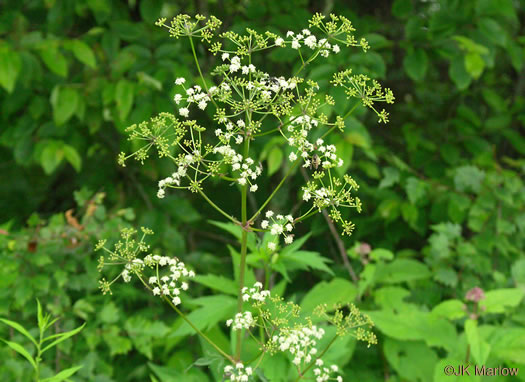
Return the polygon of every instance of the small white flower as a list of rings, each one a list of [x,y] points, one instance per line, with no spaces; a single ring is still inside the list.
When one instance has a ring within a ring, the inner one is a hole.
[[[172,303],[176,306],[180,304],[181,304],[181,300],[180,297],[176,296],[172,299]]]
[[[284,41],[281,37],[279,37],[275,39],[275,45],[278,46],[282,46],[282,45]]]
[[[176,79],[175,83],[176,85],[180,85],[184,84],[186,80],[185,79],[185,78],[180,77]]]
[[[291,244],[293,241],[293,236],[291,235],[289,235],[285,237],[284,242],[287,244]]]
[[[292,42],[291,46],[292,48],[297,50],[297,48],[298,50],[301,46],[298,41],[299,40],[294,39]]]
[[[293,152],[291,154],[290,152],[289,159],[289,160],[293,162],[294,161],[297,159],[297,155]]]
[[[286,35],[288,37],[290,37],[294,35],[294,32],[290,31],[288,31]]]
[[[267,246],[269,250],[274,251],[275,251],[276,247],[276,243],[274,242],[269,242]]]
[[[274,212],[270,210],[268,211],[267,211],[265,216],[268,218],[271,218],[274,214]]]
[[[340,47],[336,44],[334,44],[332,48],[333,52],[337,54],[338,53],[340,52]]]
[[[206,108],[207,104],[207,102],[203,100],[199,102],[198,105],[199,109],[204,110]]]
[[[152,284],[157,282],[157,277],[153,276],[149,278],[149,283]]]
[[[246,178],[239,178],[238,181],[239,184],[243,186],[246,185],[247,181],[246,182]]]
[[[258,185],[256,184],[252,185],[251,184],[250,191],[251,192],[256,192],[258,188]]]
[[[175,104],[179,104],[182,99],[182,95],[180,94],[175,94],[174,99],[174,101],[177,103]]]
[[[221,57],[223,61],[224,61],[229,58],[229,53],[223,53]]]
[[[188,117],[189,115],[189,109],[187,108],[180,108],[179,110],[179,114],[184,117]]]
[[[261,228],[263,229],[267,229],[269,225],[269,221],[267,220],[263,220],[261,223]]]
[[[153,295],[160,295],[160,288],[158,287],[154,287],[152,291]]]

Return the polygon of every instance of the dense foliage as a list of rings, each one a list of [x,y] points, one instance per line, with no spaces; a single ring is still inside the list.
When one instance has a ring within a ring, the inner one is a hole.
[[[377,116],[359,105],[345,123],[344,133],[329,138],[346,161],[342,173],[349,172],[357,181],[364,211],[348,215],[357,227],[351,237],[341,236],[326,216],[320,215],[310,224],[296,227],[297,237],[306,237],[300,244],[280,253],[281,259],[270,259],[275,271],[270,282],[280,293],[307,309],[321,303],[354,303],[374,320],[378,344],[368,348],[348,338],[332,349],[329,358],[344,370],[343,376],[360,380],[440,381],[454,379],[443,374],[445,365],[471,364],[525,368],[525,184],[525,38],[523,2],[510,0],[361,2],[253,1],[173,2],[152,1],[9,1],[0,4],[0,142],[2,211],[0,217],[0,316],[22,323],[34,335],[38,334],[36,297],[50,314],[63,318],[54,325],[56,333],[74,329],[87,322],[82,331],[45,355],[42,375],[47,376],[75,365],[83,365],[73,381],[182,380],[217,380],[216,355],[168,308],[153,300],[136,285],[117,285],[111,300],[97,291],[97,257],[92,248],[99,239],[115,239],[119,228],[144,225],[157,232],[149,244],[192,265],[201,276],[186,307],[201,330],[224,347],[228,344],[224,321],[235,313],[235,283],[219,275],[233,276],[240,233],[231,226],[213,222],[222,216],[203,204],[198,194],[170,192],[164,199],[156,199],[158,180],[174,170],[162,160],[149,159],[143,168],[130,161],[124,171],[117,163],[117,154],[136,150],[123,129],[163,112],[174,112],[175,78],[197,78],[191,48],[153,25],[159,16],[171,18],[180,12],[211,14],[221,18],[227,27],[240,32],[247,27],[284,34],[289,30],[300,30],[315,11],[347,16],[370,45],[370,51],[345,50],[312,69],[305,67],[306,75],[337,101],[332,113],[343,115],[354,106],[339,87],[332,87],[330,74],[345,68],[376,78],[395,92],[396,104],[387,106],[391,122],[386,126],[377,124]],[[289,152],[285,146],[268,139],[260,148],[260,158],[271,176],[258,187],[271,192],[283,177]],[[28,381],[31,370],[26,361],[4,346],[0,347],[0,379]],[[271,205],[274,210],[302,208],[296,201],[304,178],[298,170],[292,183],[285,186]],[[268,72],[291,72],[296,57],[275,52],[264,60]],[[214,195],[225,209],[235,211],[238,205],[230,186],[217,184]],[[266,378],[272,381],[286,380],[287,365],[277,357]],[[0,337],[32,347],[28,339],[2,324]],[[206,73],[221,59],[197,50]],[[259,253],[251,253],[252,266],[261,261]],[[254,214],[256,200],[248,200]]]

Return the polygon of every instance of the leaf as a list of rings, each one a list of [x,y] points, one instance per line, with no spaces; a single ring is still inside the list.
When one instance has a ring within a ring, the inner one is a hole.
[[[329,282],[323,281],[317,284],[306,294],[301,303],[301,308],[306,311],[310,312],[311,311],[321,304],[327,304],[328,310],[333,310],[333,305],[339,303],[345,304],[353,302],[357,294],[357,288],[348,280],[340,278],[334,278]]]
[[[493,356],[498,358],[503,361],[507,362],[511,361],[520,364],[525,364],[525,346],[522,345],[525,343],[525,329],[521,328],[505,328],[501,327],[490,337],[490,344],[492,348],[491,357]]]
[[[412,13],[413,9],[413,7],[412,0],[395,0],[392,5],[392,9],[391,10],[393,15],[398,18],[401,19],[406,18]]]
[[[85,323],[78,327],[70,331],[62,333],[60,333],[54,336],[59,336],[59,338],[48,345],[40,352],[43,353],[53,347],[78,333],[85,327],[86,323]],[[50,339],[50,337],[49,337],[43,340],[43,342]]]
[[[393,283],[398,283],[428,278],[432,275],[427,266],[415,260],[409,259],[397,259],[388,264],[380,264],[377,269],[375,279],[376,277],[376,282]]]
[[[63,152],[59,144],[55,142],[50,142],[52,143],[47,144],[43,150],[41,154],[40,161],[43,168],[46,174],[51,174],[56,168],[60,163],[63,157]]]
[[[58,86],[53,89],[51,96],[51,103],[53,107],[53,116],[55,124],[59,126],[66,122],[74,115],[78,105],[79,99],[79,95],[77,91],[70,87],[66,87]]]
[[[120,120],[124,121],[128,115],[132,107],[134,98],[134,85],[129,81],[125,79],[120,79],[116,85],[115,94],[115,98],[119,112],[119,116]]]
[[[44,62],[49,69],[56,74],[63,77],[67,77],[68,73],[68,64],[66,59],[54,44],[49,43],[44,45],[39,51],[41,57]]]
[[[75,56],[79,61],[92,68],[96,68],[96,61],[95,56],[93,52],[89,46],[83,41],[78,39],[71,41],[71,48]]]
[[[237,295],[238,289],[237,291],[237,286],[235,282],[229,279],[222,276],[213,275],[212,273],[207,275],[198,275],[193,278],[193,281],[208,287],[211,289],[219,291],[225,293],[233,295]]]
[[[0,339],[1,340],[5,343],[12,349],[27,359],[31,364],[36,371],[37,368],[36,364],[35,362],[31,356],[24,347],[23,347],[17,343]]]
[[[449,67],[449,76],[459,90],[464,90],[468,88],[472,80],[472,78],[467,71],[465,67],[464,62],[460,57],[453,57]]]
[[[386,167],[382,169],[384,176],[379,185],[379,188],[388,188],[396,184],[400,179],[400,174],[398,169],[393,167]]]
[[[485,173],[481,170],[474,166],[470,165],[467,165],[456,168],[456,174],[454,178],[454,182],[457,190],[463,192],[468,190],[478,193],[481,187],[481,184],[485,177]]]
[[[333,275],[333,271],[325,264],[332,261],[322,256],[318,252],[304,251],[295,251],[297,252],[290,253],[285,256],[281,255],[280,257],[280,261],[288,270],[292,270],[296,269],[305,270],[314,269],[326,272]]]
[[[478,53],[467,53],[464,58],[465,62],[465,68],[472,78],[477,79],[480,77],[483,72],[485,66],[485,62],[482,58]]]
[[[41,382],[59,382],[63,381],[67,379],[71,376],[75,374],[78,370],[82,369],[83,366],[76,366],[63,370],[54,376],[49,378],[42,379]]]
[[[462,301],[455,299],[451,299],[453,300],[448,300],[444,301],[437,305],[432,309],[432,314],[438,317],[446,318],[451,320],[460,319],[466,316],[465,305]]]
[[[439,359],[434,351],[421,342],[403,341],[398,341],[386,338],[383,348],[385,356],[389,363],[397,372],[402,379],[408,381],[427,381],[432,380],[435,365]]]
[[[237,304],[237,300],[233,297],[222,295],[217,295],[213,296],[202,297],[192,300],[192,302],[202,306],[186,316],[199,330],[206,330],[218,324],[219,322],[224,321],[234,316]],[[194,329],[185,322],[174,332],[174,336],[184,336],[192,334],[195,334]]]
[[[24,327],[16,322],[1,318],[0,317],[0,321],[16,330],[25,336],[30,340],[36,345],[37,345],[37,341],[31,335]]]
[[[412,80],[417,81],[422,81],[425,77],[427,71],[428,65],[428,59],[426,54],[424,50],[419,48],[415,48],[417,49],[410,50],[405,56],[403,60],[403,66],[407,74]]]
[[[274,146],[270,151],[268,155],[267,161],[268,163],[268,176],[270,176],[277,172],[278,170],[281,166],[283,158],[283,154],[281,149],[277,146]]]
[[[209,223],[214,225],[218,227],[231,234],[241,242],[242,234],[242,228],[238,225],[228,222],[227,223],[218,221],[208,220]],[[247,246],[250,251],[255,252],[257,249],[256,237],[253,232],[249,232],[248,237]]]
[[[490,352],[490,345],[481,339],[476,320],[468,319],[465,323],[465,332],[470,348],[473,357],[479,366],[485,364]]]
[[[506,312],[508,308],[513,308],[518,306],[523,298],[525,293],[521,289],[517,288],[503,288],[505,289],[500,289],[489,291],[485,293],[485,299],[481,300],[479,303],[483,310],[484,308],[486,313],[502,313]]]
[[[78,153],[75,148],[69,145],[64,145],[63,148],[64,156],[66,160],[70,163],[77,172],[80,172],[82,164],[82,159]]]
[[[4,44],[0,47],[0,85],[10,93],[14,90],[16,82],[22,66],[22,62],[18,53],[10,49],[8,45]]]
[[[388,260],[392,260],[394,258],[394,254],[389,250],[381,248],[377,248],[377,249],[372,250],[369,255],[370,258],[376,261]]]
[[[418,179],[414,177],[408,178],[405,186],[405,190],[407,194],[408,198],[411,203],[415,205],[420,200],[424,198],[426,194],[426,184]]]

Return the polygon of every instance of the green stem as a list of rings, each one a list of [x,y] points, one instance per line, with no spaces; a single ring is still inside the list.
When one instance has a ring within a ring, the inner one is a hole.
[[[300,381],[300,379],[304,377],[304,376],[308,371],[311,368],[315,365],[315,362],[323,356],[335,341],[338,337],[336,334],[328,344],[326,348],[319,354],[315,360],[311,362],[309,366],[301,373],[299,375],[295,381],[296,382]]]
[[[236,224],[239,224],[239,222],[233,217],[228,214],[219,207],[199,188],[198,187],[198,191],[201,196],[214,208],[220,213],[231,221]]]
[[[272,199],[284,183],[287,178],[300,162],[300,161],[299,157],[289,169],[283,178],[271,194],[262,205],[259,209],[248,221],[253,222],[266,206]]]

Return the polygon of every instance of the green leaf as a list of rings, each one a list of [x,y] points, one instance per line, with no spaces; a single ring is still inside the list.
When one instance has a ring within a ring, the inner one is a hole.
[[[501,327],[490,337],[490,344],[492,348],[491,357],[496,357],[501,360],[507,362],[514,362],[520,364],[525,364],[525,340],[525,329],[521,328],[505,328]]]
[[[429,381],[434,371],[434,367],[438,360],[437,354],[422,342],[403,341],[399,341],[386,338],[383,347],[385,356],[389,363],[402,379],[408,381]]]
[[[477,79],[481,76],[485,67],[485,62],[482,58],[478,53],[471,53],[466,54],[464,59],[465,61],[465,68],[472,78]]]
[[[233,295],[237,295],[238,290],[237,286],[235,282],[229,279],[222,276],[213,275],[212,273],[207,275],[198,275],[193,278],[193,281],[217,291]]]
[[[214,225],[220,228],[229,233],[239,240],[239,244],[241,242],[242,234],[242,228],[238,225],[228,222],[227,223],[218,221],[208,220],[209,223]],[[253,232],[249,232],[248,237],[247,246],[250,251],[255,252],[257,249],[257,239]]]
[[[81,62],[88,66],[92,68],[96,68],[96,61],[94,53],[91,49],[84,41],[80,40],[72,40],[71,43],[71,49],[76,58]]]
[[[277,172],[281,166],[283,158],[283,154],[281,148],[277,146],[274,146],[270,151],[268,155],[267,161],[268,163],[268,175],[270,176]]]
[[[57,337],[60,337],[45,347],[41,352],[42,353],[43,353],[53,347],[78,333],[85,327],[86,323],[85,323],[78,327],[70,331],[62,333],[60,333],[52,337],[59,336]],[[44,339],[43,343],[44,342],[50,339],[51,337],[47,337],[49,338]]]
[[[476,320],[468,319],[465,323],[465,332],[470,348],[473,357],[477,364],[481,365],[485,364],[490,352],[490,345],[481,339]]]
[[[472,78],[467,71],[465,67],[464,62],[460,57],[453,57],[449,67],[449,76],[459,90],[464,90],[468,88],[472,80]]]
[[[506,45],[507,37],[506,33],[500,24],[493,19],[489,18],[483,18],[478,22],[481,33],[486,37],[493,43],[502,47]]]
[[[12,349],[27,359],[31,364],[36,371],[37,368],[36,363],[26,349],[17,343],[0,339],[1,340],[5,343]]]
[[[403,60],[403,66],[407,74],[412,80],[417,81],[422,81],[425,77],[427,71],[428,65],[428,59],[426,54],[424,50],[419,48],[415,48],[417,49],[410,50],[405,56]]]
[[[345,304],[353,302],[357,294],[357,288],[348,280],[340,278],[334,278],[329,282],[323,281],[317,284],[306,294],[301,303],[301,308],[306,311],[310,312],[311,311],[321,304],[327,304],[328,310],[333,310],[334,304],[340,303]]]
[[[376,282],[393,283],[398,283],[428,278],[432,275],[427,266],[420,262],[410,259],[397,259],[390,263],[378,265],[376,273]]]
[[[0,317],[0,321],[16,330],[25,336],[30,340],[36,345],[37,345],[37,341],[31,335],[24,327],[16,322],[1,318]]]
[[[306,270],[313,269],[322,271],[333,275],[333,271],[325,264],[332,261],[322,256],[318,252],[304,251],[297,251],[287,254],[285,256],[281,254],[279,262],[285,266],[287,270]]]
[[[120,79],[116,86],[115,93],[115,98],[119,112],[119,116],[120,120],[124,121],[128,115],[131,110],[133,104],[134,96],[134,85],[129,81],[125,79]]]
[[[22,62],[18,53],[10,49],[8,45],[4,44],[0,47],[0,85],[10,93],[14,90],[16,82],[22,66]]]
[[[524,296],[525,292],[518,288],[505,288],[503,289],[499,289],[486,292],[485,299],[481,300],[479,303],[483,310],[484,308],[486,313],[502,313],[506,312],[509,308],[513,308],[517,307],[520,303]]]
[[[55,124],[59,126],[66,122],[74,115],[78,105],[79,101],[79,96],[78,92],[74,88],[68,87],[56,86],[53,90],[51,96],[51,103],[53,107],[53,116]]]
[[[400,173],[398,169],[393,167],[386,167],[382,169],[384,176],[379,185],[379,188],[388,188],[396,184],[400,179]]]
[[[78,153],[75,148],[69,145],[64,145],[63,148],[65,158],[74,168],[77,172],[80,172],[82,164],[82,159],[80,155]]]
[[[393,15],[396,17],[401,19],[406,18],[412,13],[413,9],[413,7],[412,0],[395,0],[392,5],[392,9],[391,10]]]
[[[53,72],[58,75],[63,77],[67,77],[68,73],[68,64],[66,59],[54,44],[45,44],[39,51],[41,57],[47,67]]]
[[[467,165],[456,168],[456,174],[454,178],[454,182],[457,190],[461,192],[470,190],[477,193],[480,189],[483,181],[485,177],[485,173],[481,170],[474,166]]]
[[[369,255],[370,258],[376,261],[388,260],[392,260],[394,258],[394,254],[389,250],[381,248],[377,248],[377,249],[372,250]]]
[[[61,145],[55,142],[50,142],[52,143],[47,144],[43,150],[41,154],[40,161],[43,168],[46,174],[51,174],[57,167],[60,163],[62,159],[64,154],[62,148],[61,150]]]
[[[49,378],[42,379],[41,382],[59,382],[63,381],[67,379],[73,375],[84,366],[76,366],[63,370],[54,376]]]
[[[114,323],[118,321],[119,319],[119,311],[115,304],[112,302],[108,302],[110,303],[105,304],[101,311],[98,314],[98,318],[104,323]]]
[[[186,316],[199,330],[206,330],[218,324],[219,322],[224,321],[234,316],[237,304],[237,300],[233,297],[222,295],[217,295],[213,296],[207,296],[192,300],[192,302],[201,306]],[[195,330],[184,321],[174,334],[176,336],[187,336],[185,335],[195,334]]]
[[[453,320],[460,319],[466,316],[465,304],[461,301],[456,299],[451,299],[453,300],[448,300],[444,301],[437,305],[432,309],[432,314],[438,317],[447,318],[445,319]]]
[[[408,198],[411,203],[415,205],[420,200],[424,198],[426,194],[426,184],[418,179],[414,177],[408,178],[405,186],[405,190],[407,194]]]

